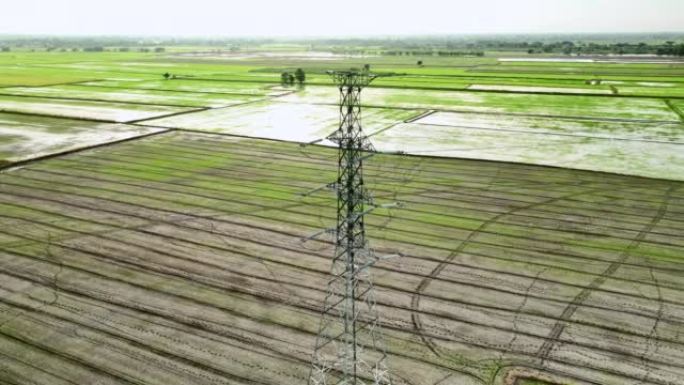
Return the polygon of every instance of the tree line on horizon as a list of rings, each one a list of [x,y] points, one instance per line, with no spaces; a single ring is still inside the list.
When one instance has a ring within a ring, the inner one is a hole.
[[[625,55],[636,55],[647,54],[665,56],[684,56],[684,34],[620,34],[512,35],[474,36],[441,36],[369,38],[280,39],[270,38],[204,38],[101,37],[17,36],[0,36],[0,50],[6,52],[14,49],[43,51],[130,52],[163,52],[164,47],[183,46],[211,47],[223,51],[222,47],[231,52],[247,50],[265,45],[292,44],[301,45],[301,50],[322,51],[347,54],[366,54],[396,56],[484,56],[486,52],[506,51],[533,54],[596,55],[604,54]]]

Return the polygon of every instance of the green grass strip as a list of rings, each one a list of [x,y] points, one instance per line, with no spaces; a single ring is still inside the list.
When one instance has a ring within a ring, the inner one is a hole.
[[[668,99],[664,101],[670,109],[676,114],[677,114],[682,122],[684,122],[684,112],[677,107],[670,99]]]

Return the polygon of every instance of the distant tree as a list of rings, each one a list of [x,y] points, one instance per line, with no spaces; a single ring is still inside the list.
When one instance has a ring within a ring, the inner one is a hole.
[[[281,82],[283,86],[293,85],[295,81],[295,76],[292,74],[288,72],[283,72],[281,75]]]
[[[364,71],[370,71],[370,64],[364,64]]]
[[[648,51],[648,46],[646,43],[642,42],[639,42],[637,48],[637,53],[641,54],[649,52]]]
[[[534,54],[535,50],[534,52],[534,49],[531,48],[527,50],[527,53],[530,54]]]
[[[423,66],[423,62],[422,60],[418,60],[417,63],[418,66]]]
[[[120,52],[129,52],[130,50],[130,48],[126,47],[122,47],[117,50]]]
[[[684,56],[684,42],[683,44],[679,44],[677,48],[676,49],[676,55],[679,56]]]
[[[5,46],[1,48],[1,51],[4,52],[10,52],[11,48],[10,50],[10,47]]]
[[[163,74],[163,76],[167,81],[171,76],[171,74],[170,74],[167,72]]]
[[[296,79],[299,84],[303,84],[304,83],[306,79],[306,75],[303,69],[299,68],[295,71],[295,75],[294,75]]]
[[[163,47],[156,47],[154,50],[154,52],[160,53],[161,52],[165,52],[165,48]]]

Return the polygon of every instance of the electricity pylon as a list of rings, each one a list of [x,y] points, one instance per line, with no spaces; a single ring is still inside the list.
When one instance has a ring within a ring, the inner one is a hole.
[[[370,271],[370,267],[379,260],[369,248],[365,236],[364,216],[376,208],[396,205],[375,205],[364,185],[363,174],[363,161],[374,154],[374,147],[362,131],[360,93],[376,76],[364,71],[329,72],[340,90],[340,124],[338,130],[326,138],[338,144],[338,176],[336,182],[327,185],[337,192],[337,228],[327,231],[335,235],[335,252],[317,339],[313,356],[309,385],[390,385],[391,381],[386,364],[387,357],[382,340]]]

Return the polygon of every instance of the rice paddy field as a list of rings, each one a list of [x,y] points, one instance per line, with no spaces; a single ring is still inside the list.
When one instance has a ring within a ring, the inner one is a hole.
[[[325,137],[338,127],[338,92],[324,71],[367,65],[382,76],[362,92],[363,125],[379,153],[366,162],[365,179],[377,202],[400,201],[402,208],[378,209],[367,217],[369,241],[379,254],[401,253],[403,257],[382,261],[372,270],[394,385],[684,385],[684,63],[511,61],[494,58],[428,58],[421,67],[410,57],[349,57],[308,53],[248,54],[0,52],[0,385],[169,384],[305,385],[333,254],[332,239],[301,240],[335,223],[335,198],[329,191],[302,194],[336,179],[337,151]],[[280,72],[303,68],[308,76],[304,86],[281,86]]]

